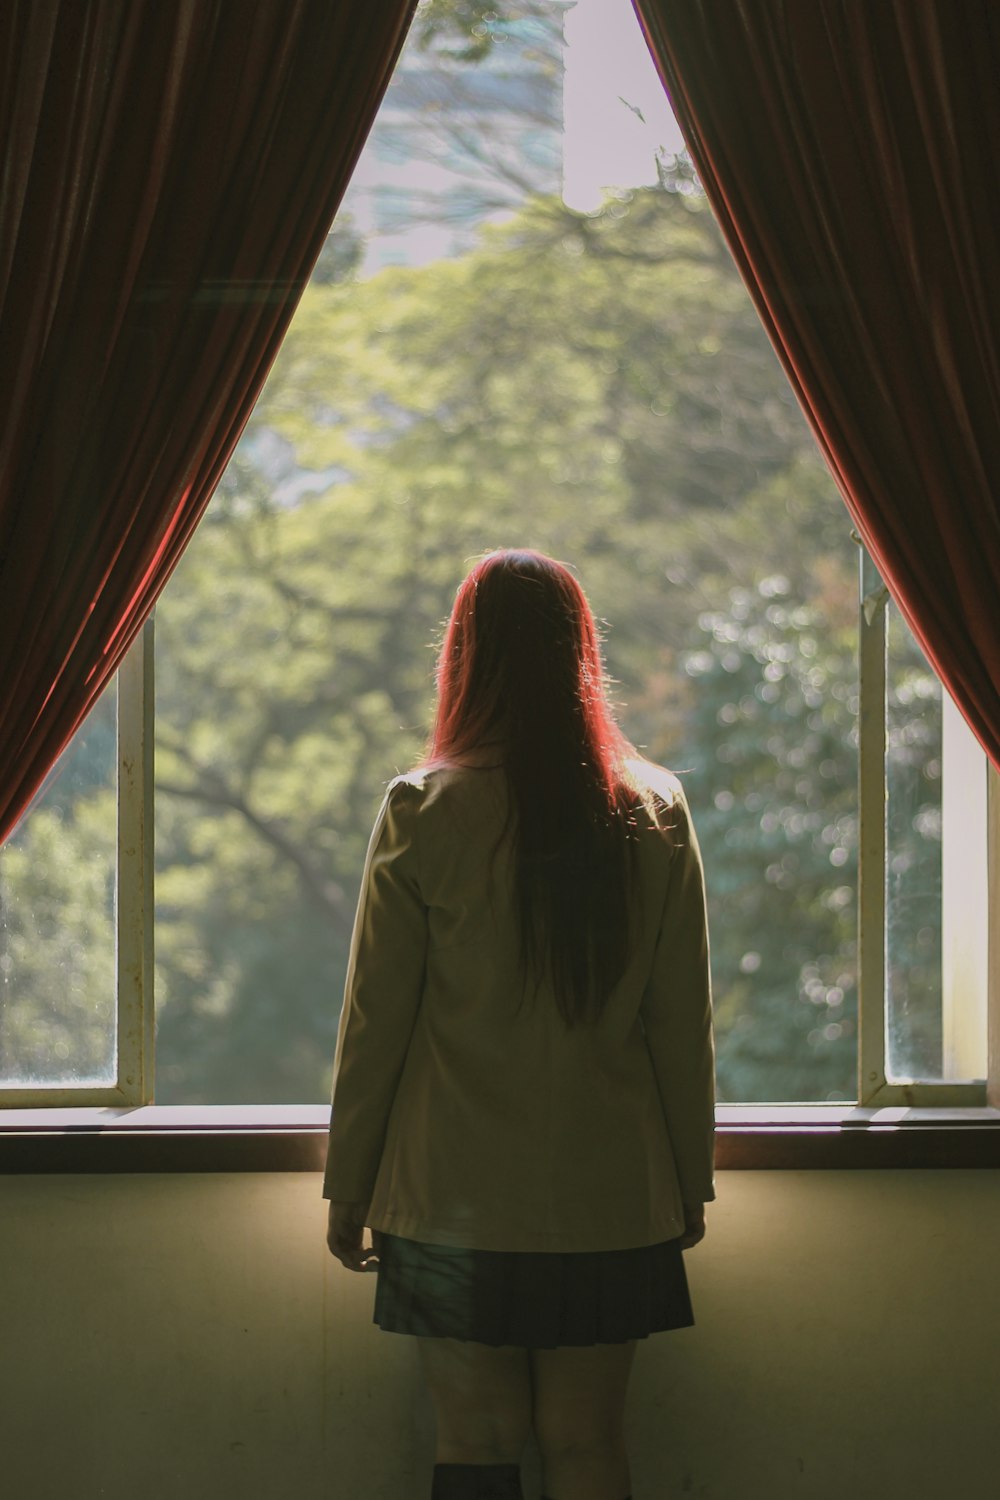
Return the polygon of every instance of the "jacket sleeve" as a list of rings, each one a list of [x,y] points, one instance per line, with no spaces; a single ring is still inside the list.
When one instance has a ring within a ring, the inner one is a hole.
[[[647,1044],[653,1064],[684,1203],[695,1205],[715,1198],[713,1170],[715,1082],[708,936],[703,867],[697,839],[683,792],[677,793],[671,815],[672,862],[662,921],[641,1013]]]
[[[421,898],[414,828],[423,792],[418,785],[398,780],[389,787],[370,840],[355,921],[335,1057],[332,1108],[323,1196],[337,1201],[368,1205],[373,1190],[395,1093],[404,1064],[423,989],[427,944],[427,911]]]

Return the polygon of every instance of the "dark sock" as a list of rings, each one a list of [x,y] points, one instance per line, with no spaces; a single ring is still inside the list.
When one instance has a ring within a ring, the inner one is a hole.
[[[431,1500],[523,1500],[519,1464],[436,1464],[434,1468]]]

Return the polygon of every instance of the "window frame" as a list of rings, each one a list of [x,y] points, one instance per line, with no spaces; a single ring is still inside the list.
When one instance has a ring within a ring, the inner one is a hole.
[[[215,1171],[321,1171],[328,1106],[158,1106],[154,1104],[153,879],[154,625],[151,617],[120,668],[118,708],[118,1079],[112,1087],[0,1090],[0,1172]],[[938,1167],[1000,1167],[1000,1068],[1000,775],[989,767],[988,894],[990,916],[988,1020],[989,1078],[967,1083],[888,1083],[885,1076],[885,904],[886,620],[887,589],[862,547],[859,577],[859,1075],[857,1104],[723,1105],[717,1109],[717,1165],[720,1169]]]
[[[0,1126],[0,1174],[62,1174],[323,1171],[329,1109],[324,1106],[154,1106],[134,1110],[90,1108],[10,1111]],[[887,1108],[872,1110],[843,1106],[720,1106],[717,1111],[715,1164],[718,1171],[757,1170],[1000,1169],[1000,1110],[993,1108]]]
[[[153,1103],[155,1013],[153,995],[153,863],[154,643],[154,624],[150,616],[117,672],[116,722],[117,804],[115,895],[115,1079],[106,1085],[83,1084],[27,1088],[0,1088],[0,1126],[9,1109],[36,1108],[40,1110],[93,1107],[130,1108]]]
[[[865,547],[860,546],[858,651],[859,681],[858,746],[859,775],[858,944],[859,963],[858,1038],[858,1105],[862,1108],[908,1107],[975,1108],[987,1105],[988,1079],[891,1081],[887,1078],[886,869],[887,837],[887,610],[890,594]],[[988,817],[986,883],[988,905],[992,913],[1000,890],[996,820]],[[988,934],[987,1017],[1000,1005],[996,975],[997,935]],[[988,806],[996,807],[998,775],[984,755]],[[941,924],[949,892],[942,891]],[[955,773],[944,762],[943,782]]]

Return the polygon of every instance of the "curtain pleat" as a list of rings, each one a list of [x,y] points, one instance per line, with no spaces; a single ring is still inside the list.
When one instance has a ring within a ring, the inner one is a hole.
[[[133,641],[201,517],[249,415],[314,264],[374,117],[406,32],[416,0],[13,0],[0,5],[0,653],[0,840],[8,834]]]
[[[1000,765],[1000,342],[1000,9],[982,0],[633,0],[701,179],[732,252],[859,531],[922,647],[995,764]]]

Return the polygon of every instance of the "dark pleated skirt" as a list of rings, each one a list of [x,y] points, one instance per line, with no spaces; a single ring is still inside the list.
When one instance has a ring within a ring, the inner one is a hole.
[[[622,1250],[592,1252],[520,1252],[465,1249],[423,1243],[379,1232],[375,1238],[380,1257],[373,1320],[383,1331],[478,1342],[490,1345],[541,1348],[619,1343],[694,1324],[682,1253],[676,1240]]]

